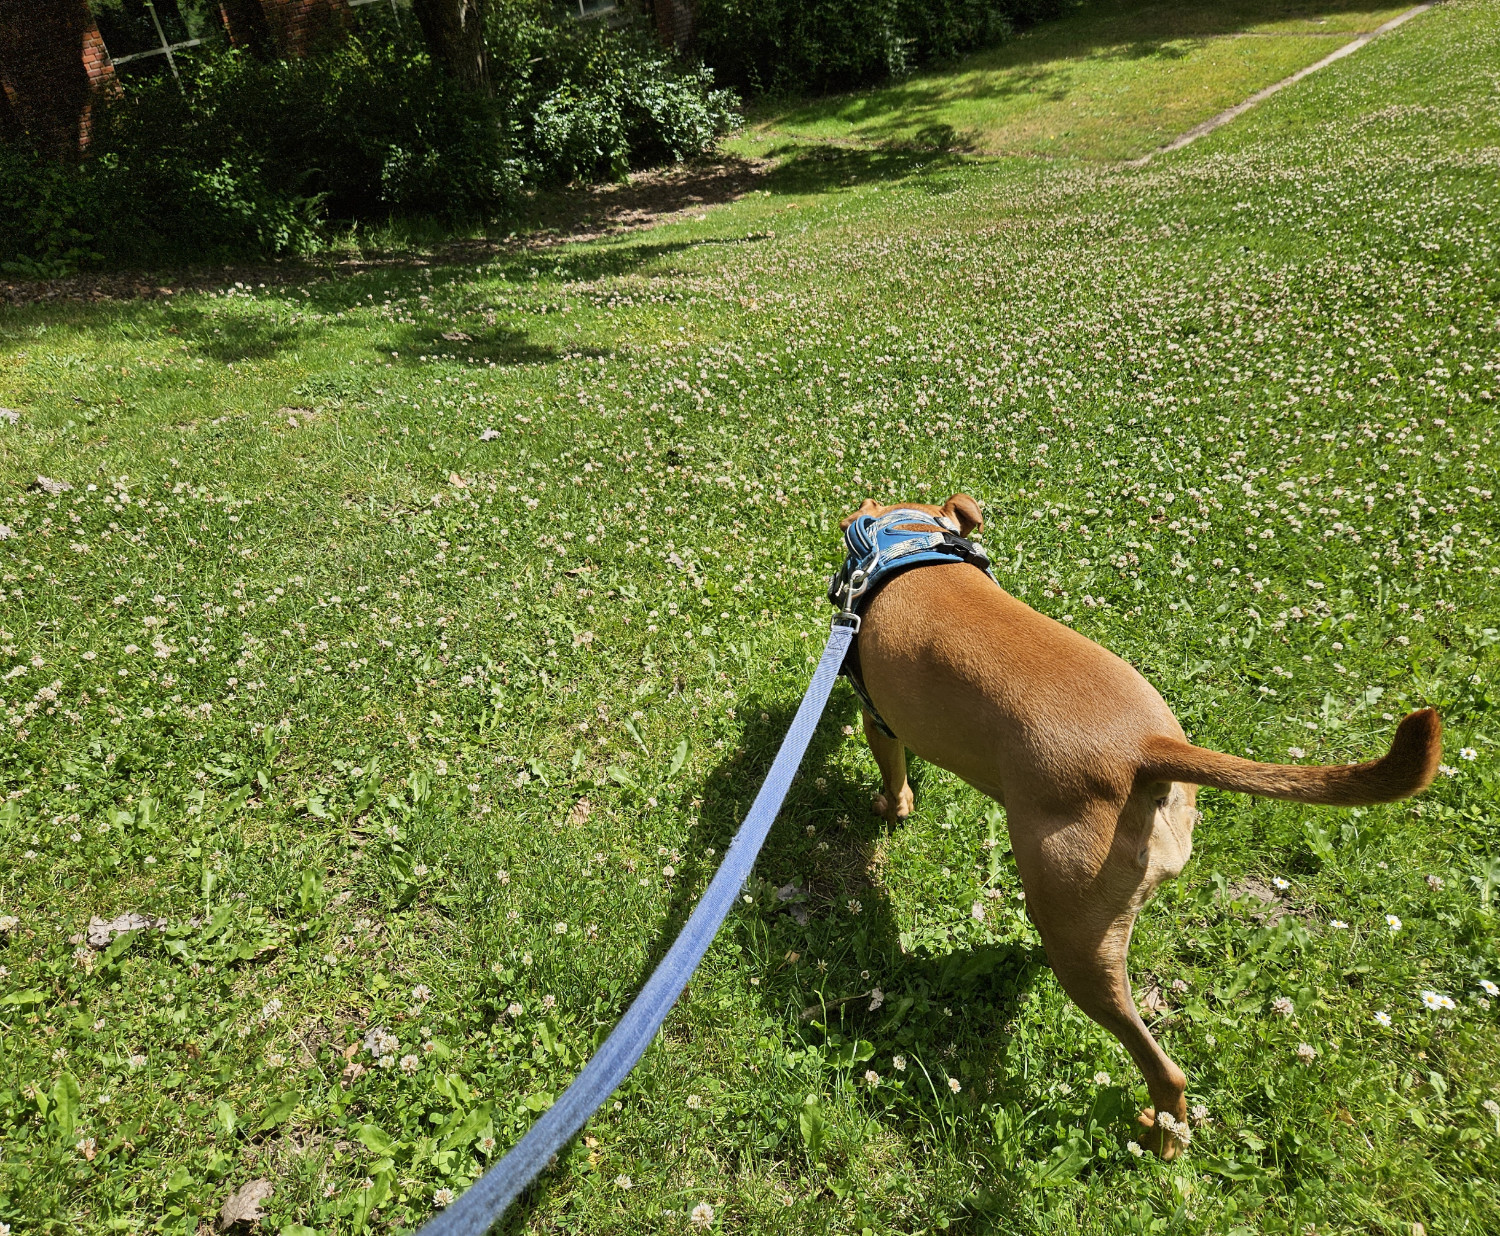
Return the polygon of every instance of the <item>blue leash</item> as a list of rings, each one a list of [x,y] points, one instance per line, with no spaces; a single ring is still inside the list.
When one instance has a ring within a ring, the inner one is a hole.
[[[747,817],[735,835],[721,865],[684,928],[619,1023],[563,1094],[499,1162],[421,1229],[422,1236],[483,1236],[504,1213],[509,1205],[622,1082],[640,1059],[708,948],[748,878],[756,858],[788,792],[821,716],[859,622],[851,615],[840,615],[793,721]]]

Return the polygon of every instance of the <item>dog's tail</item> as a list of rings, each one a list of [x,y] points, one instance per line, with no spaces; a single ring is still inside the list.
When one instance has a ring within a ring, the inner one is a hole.
[[[1441,724],[1437,713],[1431,708],[1412,712],[1400,722],[1388,753],[1380,759],[1346,766],[1303,766],[1260,763],[1200,748],[1178,739],[1159,737],[1147,739],[1139,775],[1141,780],[1176,781],[1308,804],[1355,806],[1388,802],[1412,796],[1429,786],[1437,771],[1441,753]]]

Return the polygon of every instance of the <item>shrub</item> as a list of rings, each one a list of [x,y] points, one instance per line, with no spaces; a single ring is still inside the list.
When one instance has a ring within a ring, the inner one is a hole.
[[[391,47],[352,40],[311,59],[262,63],[237,50],[205,58],[186,72],[183,91],[163,77],[134,86],[104,109],[90,160],[133,205],[151,232],[168,233],[190,247],[283,251],[311,244],[321,220],[360,220],[416,212],[455,221],[504,212],[520,190],[523,170],[509,133],[490,106],[433,70],[423,57]]]
[[[843,89],[897,76],[928,61],[949,57],[1001,39],[1014,28],[1057,14],[1065,0],[699,0],[696,22],[696,48],[721,82],[750,93],[781,93]]]
[[[620,177],[633,168],[689,159],[709,150],[716,138],[738,121],[735,96],[727,91],[714,89],[712,73],[702,68],[677,68],[648,34],[634,27],[620,30],[571,23],[548,26],[537,32],[523,73],[500,84],[514,113],[535,118],[524,136],[529,162],[538,181],[555,183]]]
[[[331,224],[424,215],[450,224],[506,217],[529,186],[620,176],[630,169],[700,155],[736,120],[733,95],[715,88],[706,69],[677,67],[641,28],[558,22],[535,0],[510,0],[493,9],[493,99],[472,93],[433,67],[410,15],[365,18],[355,36],[313,58],[265,63],[239,50],[217,51],[183,62],[181,87],[170,77],[138,79],[98,108],[89,156],[78,169],[52,165],[15,150],[0,150],[0,262],[25,273],[55,273],[89,261],[296,252],[325,243]]]
[[[22,150],[0,145],[0,271],[35,277],[50,277],[70,272],[81,264],[103,259],[94,246],[93,220],[95,215],[88,182],[75,171]]]

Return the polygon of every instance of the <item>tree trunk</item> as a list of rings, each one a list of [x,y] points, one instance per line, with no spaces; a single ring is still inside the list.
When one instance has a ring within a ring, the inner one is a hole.
[[[435,62],[471,90],[486,94],[491,93],[483,21],[483,0],[413,0],[412,8],[422,29],[427,47]]]

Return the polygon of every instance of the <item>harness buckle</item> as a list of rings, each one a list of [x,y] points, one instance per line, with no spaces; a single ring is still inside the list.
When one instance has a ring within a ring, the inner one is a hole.
[[[855,593],[867,578],[867,571],[857,568],[851,572],[844,589],[842,609],[833,619],[832,627],[843,625],[851,627],[855,635],[859,632],[861,625],[861,616],[853,610]]]

